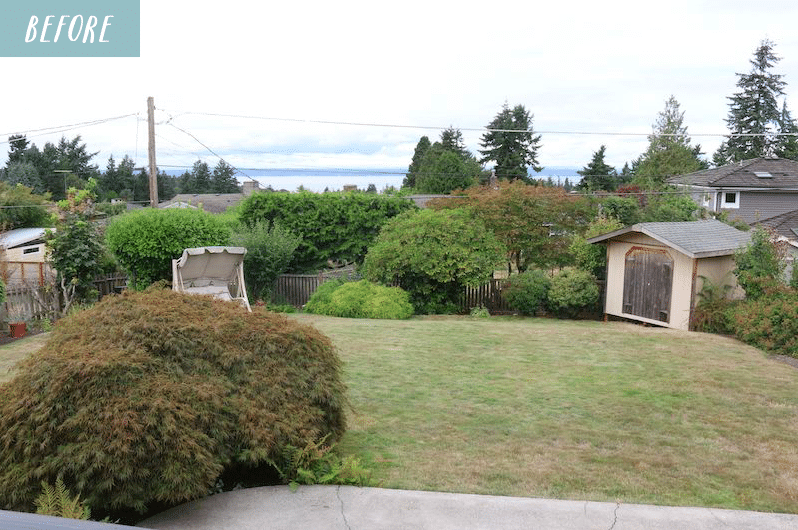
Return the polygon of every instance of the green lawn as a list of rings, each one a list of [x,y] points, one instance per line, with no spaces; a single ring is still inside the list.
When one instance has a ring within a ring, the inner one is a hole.
[[[353,409],[341,447],[345,452],[359,454],[374,466],[376,479],[385,487],[471,493],[728,508],[798,513],[798,369],[769,359],[758,350],[724,337],[619,323],[579,322],[543,319],[444,317],[415,318],[408,321],[352,320],[301,314],[292,317],[314,325],[332,338],[340,350]]]
[[[333,339],[340,351],[352,406],[348,431],[340,445],[344,452],[357,454],[373,467],[376,480],[384,487],[504,495],[746,509],[798,513],[798,369],[768,359],[762,352],[725,337],[626,324],[509,318],[429,317],[401,321],[355,320],[300,314],[291,317],[314,325]],[[8,366],[42,344],[44,337],[36,336],[0,348],[0,382],[9,378]]]
[[[16,363],[42,347],[49,336],[49,332],[36,335],[17,340],[11,343],[0,346],[0,384],[12,378],[14,373],[14,367]]]

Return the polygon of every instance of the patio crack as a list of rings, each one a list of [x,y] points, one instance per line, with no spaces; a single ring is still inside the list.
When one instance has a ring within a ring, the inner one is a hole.
[[[341,486],[339,484],[336,488],[336,495],[339,501],[340,506],[340,510],[344,523],[345,524],[347,529],[351,530],[351,527],[348,522],[346,515],[345,515],[343,499],[342,501],[340,494],[340,490]]]
[[[614,519],[611,526],[610,526],[608,530],[613,530],[617,522],[618,517],[617,516],[618,509],[620,508],[620,503],[618,502],[615,507],[613,514]]]

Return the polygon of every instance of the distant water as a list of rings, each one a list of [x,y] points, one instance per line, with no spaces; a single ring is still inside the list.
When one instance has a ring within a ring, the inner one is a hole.
[[[367,189],[373,183],[379,192],[389,187],[400,188],[404,179],[406,168],[401,169],[383,169],[346,172],[341,172],[318,170],[243,170],[236,176],[241,183],[252,178],[258,181],[261,188],[271,188],[275,190],[295,191],[301,186],[307,190],[317,192],[343,190],[344,186],[353,185],[362,190]],[[566,177],[572,183],[577,183],[580,177],[576,172],[577,168],[554,167],[545,169],[532,177],[546,179],[551,176],[554,182],[564,183]],[[178,176],[184,171],[166,170],[168,174]]]

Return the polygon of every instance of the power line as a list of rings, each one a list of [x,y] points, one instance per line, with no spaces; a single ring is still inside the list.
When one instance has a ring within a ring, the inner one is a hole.
[[[25,136],[32,135],[39,136],[42,135],[68,131],[76,128],[93,126],[133,116],[137,116],[137,112],[124,115],[94,120],[72,124],[37,129],[33,129],[26,131],[17,131],[5,133],[0,133],[0,137],[7,137],[15,135],[21,135]],[[0,144],[10,143],[10,140],[0,140]]]
[[[602,131],[536,130],[502,129],[483,127],[476,128],[470,127],[455,128],[460,131],[477,132],[521,133],[566,135],[628,136],[635,136],[680,137],[685,136],[708,137],[745,137],[768,136],[798,136],[798,132],[746,133],[657,133]],[[453,126],[437,126],[359,122],[295,118],[273,117],[238,114],[186,111],[167,111],[163,112],[175,112],[174,118],[189,115],[236,118],[269,121],[334,125],[410,129],[435,130],[445,130]]]

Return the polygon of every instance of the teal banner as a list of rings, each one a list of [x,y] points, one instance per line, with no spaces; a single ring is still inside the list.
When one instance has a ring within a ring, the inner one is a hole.
[[[25,2],[5,3],[0,21],[0,57],[140,57],[140,0],[29,0]]]

